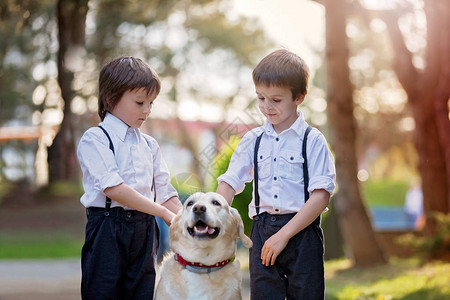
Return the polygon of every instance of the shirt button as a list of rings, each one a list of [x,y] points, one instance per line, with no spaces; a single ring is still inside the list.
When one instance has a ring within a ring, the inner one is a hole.
[[[261,155],[260,158],[261,159],[264,157]]]
[[[276,221],[276,217],[272,216],[271,219],[272,222],[275,222]]]
[[[275,140],[278,142],[279,140],[278,136]]]
[[[274,198],[277,199],[278,197],[278,195],[274,195]]]
[[[276,162],[276,158],[274,158],[274,162]]]
[[[132,215],[131,212],[127,212],[127,217],[130,218],[131,218]]]
[[[276,181],[277,179],[277,177],[272,178]]]
[[[276,212],[279,212],[279,209],[275,209]]]
[[[293,160],[294,158],[295,157],[290,157],[290,160]]]

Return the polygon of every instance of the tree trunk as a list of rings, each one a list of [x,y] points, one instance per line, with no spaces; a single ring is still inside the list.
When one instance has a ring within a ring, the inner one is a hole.
[[[420,87],[418,91],[409,87],[407,91],[416,122],[416,145],[419,155],[419,169],[422,177],[424,201],[424,209],[426,213],[427,221],[424,231],[425,235],[434,235],[436,231],[436,221],[430,213],[435,212],[449,213],[449,190],[445,158],[445,138],[441,136],[449,132],[448,108],[437,112],[436,108],[441,100],[438,97],[440,79],[449,62],[444,60],[449,54],[442,51],[441,43],[445,43],[448,39],[441,40],[441,32],[448,36],[448,28],[442,28],[443,17],[448,13],[440,7],[447,1],[424,1],[427,20],[427,31],[426,68],[417,78],[415,86]],[[439,124],[444,114],[446,114],[447,122]],[[402,74],[398,76],[405,77],[409,74]]]
[[[448,24],[449,5],[447,0],[432,1],[426,0],[424,5],[427,22],[427,45],[425,58],[426,66],[424,70],[417,70],[412,63],[412,54],[407,48],[398,23],[400,15],[394,11],[380,14],[386,24],[395,54],[393,67],[400,82],[408,95],[408,102],[412,109],[416,125],[414,139],[419,158],[419,171],[421,175],[424,200],[424,208],[427,219],[424,234],[433,235],[436,231],[436,221],[430,217],[432,212],[441,212],[445,214],[449,213],[450,193],[449,159],[450,145],[450,123],[448,115],[448,94],[449,51]]]
[[[445,200],[447,192],[446,183],[446,168],[444,163],[444,159],[441,146],[440,147],[438,132],[435,119],[436,117],[433,104],[432,91],[430,95],[417,94],[418,96],[423,95],[421,99],[411,102],[415,121],[416,121],[415,138],[415,143],[419,158],[419,169],[422,180],[422,187],[424,198],[424,210],[427,214],[427,221],[424,233],[428,235],[434,235],[436,228],[436,224],[434,219],[430,217],[429,213],[438,211],[443,212],[448,211],[448,202]],[[416,96],[409,95],[409,99],[414,100]]]
[[[441,63],[441,70],[439,78],[438,87],[436,94],[435,109],[436,119],[440,143],[442,148],[445,161],[447,180],[447,191],[448,195],[447,208],[447,213],[450,213],[450,122],[449,118],[450,114],[449,108],[450,94],[450,37],[448,33],[448,28],[450,28],[450,1],[440,1],[438,8],[441,15],[440,18],[441,23],[439,27],[439,35],[438,39],[440,43],[440,52],[442,56]]]
[[[69,68],[70,63],[69,59],[76,59],[78,49],[84,47],[85,27],[85,22],[88,9],[88,0],[59,0],[57,6],[58,33],[59,49],[57,61],[58,71],[58,81],[64,103],[64,116],[58,132],[52,144],[48,149],[49,183],[59,180],[78,180],[78,170],[75,149],[75,138],[73,124],[73,115],[71,111],[71,104],[74,94],[71,86],[73,78],[73,70]]]
[[[356,126],[353,114],[353,88],[350,81],[348,64],[349,54],[347,43],[346,28],[346,5],[341,1],[328,0],[324,2],[326,13],[326,49],[328,120],[331,134],[331,143],[336,156],[338,195],[335,206],[343,236],[352,254],[356,266],[367,266],[386,263],[383,252],[377,240],[362,200],[357,177],[357,159],[355,142],[356,138]]]

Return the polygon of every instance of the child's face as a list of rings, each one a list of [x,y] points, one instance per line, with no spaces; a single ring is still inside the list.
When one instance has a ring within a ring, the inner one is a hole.
[[[298,116],[297,109],[298,105],[302,103],[305,95],[300,95],[294,100],[290,89],[286,87],[271,86],[263,85],[256,85],[256,92],[258,100],[259,109],[273,126],[275,131],[279,133],[288,128],[295,122]]]
[[[135,128],[139,128],[142,124],[147,118],[151,112],[152,105],[158,94],[154,92],[148,95],[144,88],[139,89],[126,91],[122,96],[111,112],[115,116],[120,119],[129,126]]]

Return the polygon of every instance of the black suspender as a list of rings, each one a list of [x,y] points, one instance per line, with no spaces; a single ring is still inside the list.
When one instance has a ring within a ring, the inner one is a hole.
[[[111,151],[115,154],[114,147],[111,139],[109,134],[108,133],[102,126],[98,125],[99,128],[104,132],[107,137],[109,141],[109,147]],[[110,198],[106,196],[106,202],[105,207],[108,211],[109,210],[111,206],[111,202],[112,202]],[[155,183],[155,179],[153,175],[152,186],[152,188],[154,192],[154,200],[156,203],[156,196]]]
[[[305,203],[309,198],[310,196],[308,191],[309,183],[309,177],[308,166],[306,149],[307,143],[307,137],[312,128],[311,126],[308,126],[305,132],[302,144],[302,156],[304,160],[303,166],[304,184],[304,195]]]
[[[98,127],[104,132],[107,137],[109,141],[109,147],[111,151],[115,154],[114,147],[111,139],[108,133],[103,127],[99,125]],[[105,206],[106,210],[109,210],[111,206],[111,202],[112,202],[110,198],[106,196],[106,202]]]
[[[258,165],[257,161],[258,157],[258,151],[261,139],[264,132],[257,137],[255,144],[254,155],[254,192],[255,206],[257,215],[259,215],[260,205],[260,200],[258,186],[258,181],[259,183],[258,176]]]
[[[304,182],[304,197],[306,203],[310,196],[308,191],[309,183],[309,176],[307,158],[306,148],[307,144],[307,137],[313,127],[308,126],[305,132],[302,144],[302,156],[304,160],[303,166]],[[254,195],[256,211],[257,215],[259,215],[260,207],[260,200],[258,188],[258,163],[257,165],[258,151],[259,147],[263,133],[257,137],[255,144],[254,155]],[[318,220],[320,223],[320,216],[314,222],[315,224]]]

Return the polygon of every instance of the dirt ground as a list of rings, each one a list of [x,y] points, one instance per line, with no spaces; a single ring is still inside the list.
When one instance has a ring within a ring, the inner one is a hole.
[[[80,299],[80,289],[81,271],[79,257],[69,259],[44,259],[22,260],[0,260],[0,300],[71,300]],[[64,233],[78,237],[83,238],[86,218],[84,209],[77,198],[71,197],[55,197],[51,199],[45,199],[31,195],[25,190],[14,191],[13,196],[4,197],[0,206],[0,235],[17,233],[40,234]],[[248,284],[249,286],[248,272],[243,270],[243,299],[249,299]],[[242,265],[246,263],[247,255],[238,255]]]

